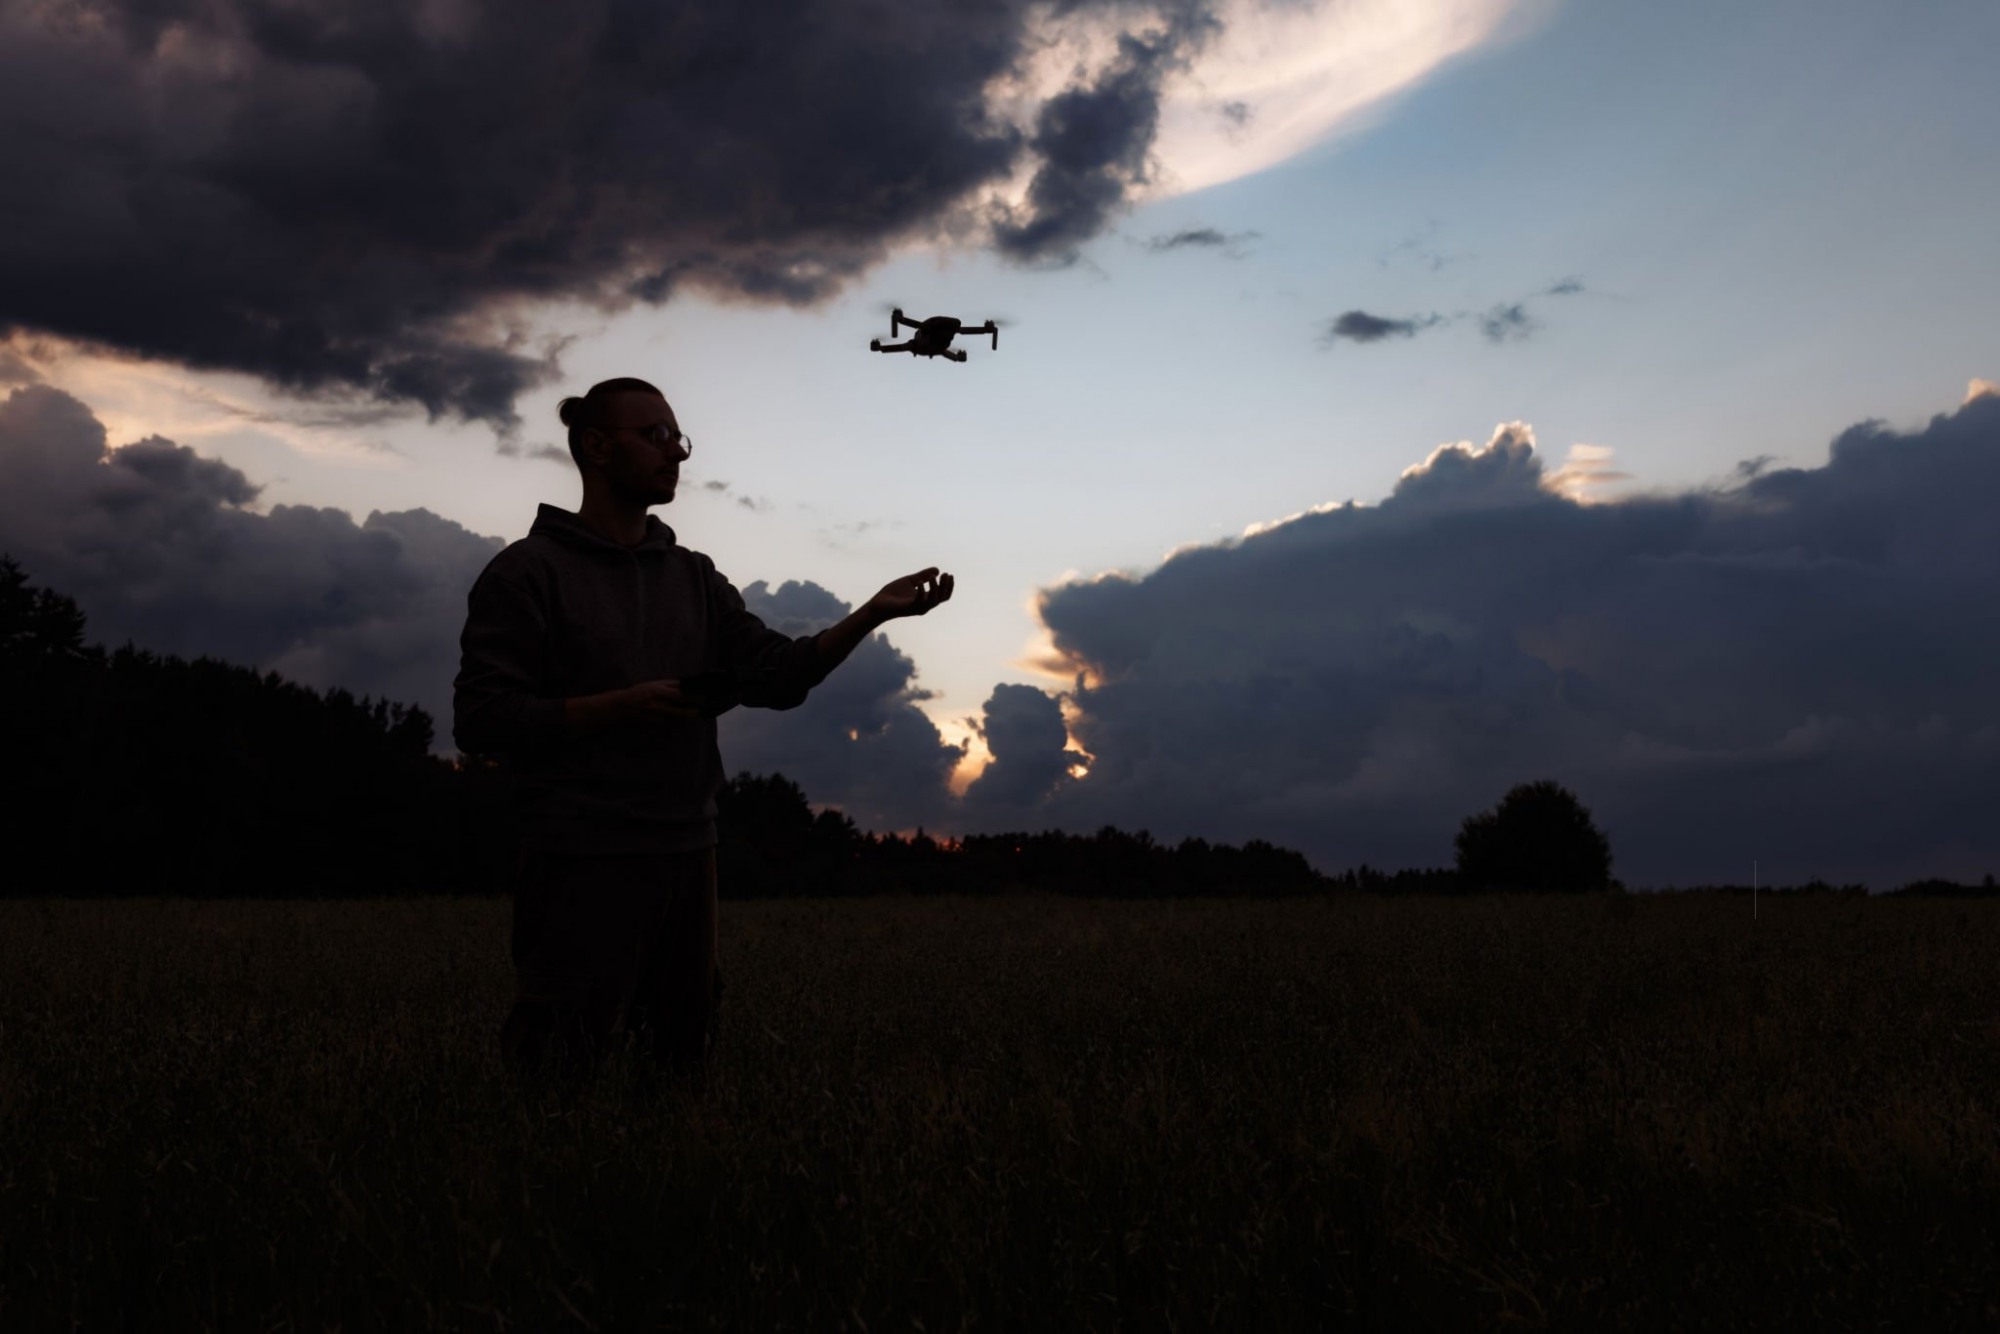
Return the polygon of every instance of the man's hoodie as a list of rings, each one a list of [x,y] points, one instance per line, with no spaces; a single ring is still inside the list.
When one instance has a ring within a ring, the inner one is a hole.
[[[687,851],[714,845],[717,792],[724,775],[712,719],[661,720],[580,730],[565,723],[564,701],[658,679],[680,679],[718,670],[736,671],[743,704],[778,709],[796,707],[825,675],[813,638],[780,635],[747,610],[740,594],[704,554],[679,546],[670,527],[649,515],[643,541],[629,549],[598,535],[579,515],[543,504],[528,536],[497,553],[471,589],[454,698],[454,740],[464,753],[498,756],[518,783],[520,831],[527,849],[574,854]]]

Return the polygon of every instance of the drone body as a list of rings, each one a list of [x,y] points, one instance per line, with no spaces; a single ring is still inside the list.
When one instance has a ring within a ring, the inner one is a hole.
[[[916,356],[945,358],[961,363],[967,360],[968,352],[949,346],[959,333],[991,336],[993,349],[997,350],[998,326],[992,319],[978,326],[969,326],[950,316],[935,316],[920,321],[907,318],[899,307],[892,311],[891,330],[892,339],[905,325],[915,331],[906,342],[885,344],[879,339],[870,340],[871,350],[887,353],[907,351]]]

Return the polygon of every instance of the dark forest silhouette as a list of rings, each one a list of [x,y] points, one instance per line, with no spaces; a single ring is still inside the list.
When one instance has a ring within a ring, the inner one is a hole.
[[[188,660],[127,646],[112,650],[84,642],[85,617],[70,598],[31,586],[15,561],[0,561],[0,680],[7,700],[0,735],[11,779],[8,818],[16,844],[29,840],[66,855],[22,859],[45,870],[9,877],[15,894],[190,894],[236,896],[459,891],[499,871],[498,857],[466,858],[491,824],[499,787],[486,766],[456,767],[431,755],[432,719],[418,708],[334,690],[317,692],[276,675],[207,658]]]
[[[12,894],[185,894],[236,897],[502,893],[511,888],[515,857],[506,767],[477,755],[454,760],[432,755],[433,721],[423,709],[334,689],[320,693],[271,673],[227,663],[87,644],[85,616],[72,598],[35,586],[12,558],[0,558],[0,738],[11,780],[7,822],[14,841],[76,851],[43,874],[9,877]],[[942,842],[927,835],[866,834],[837,811],[814,812],[804,791],[781,775],[732,779],[719,796],[724,895],[985,892],[1032,887],[1076,894],[1312,893],[1328,886],[1301,854],[1256,841],[1239,848],[1191,840],[1172,848],[1109,827],[1087,838],[1054,832],[984,836]]]
[[[7,769],[5,823],[11,844],[64,854],[19,857],[25,868],[6,880],[12,895],[175,895],[275,897],[504,893],[511,889],[515,857],[505,766],[479,756],[446,759],[432,753],[433,721],[421,708],[332,689],[321,692],[248,667],[87,643],[85,616],[72,598],[32,585],[17,562],[0,556],[0,751]],[[865,832],[836,810],[814,811],[806,793],[782,775],[740,774],[719,794],[721,883],[724,896],[1041,892],[1116,897],[1463,892],[1474,884],[1451,869],[1315,871],[1301,853],[1255,840],[1240,847],[1190,839],[1171,845],[1108,826],[1091,834],[1016,832],[951,839]],[[1979,887],[1929,879],[1905,887],[1912,894],[1994,894],[1991,877]],[[1814,881],[1805,890],[1860,889]]]
[[[1132,896],[1315,893],[1332,883],[1314,870],[1302,854],[1254,840],[1239,848],[1192,838],[1171,846],[1157,842],[1147,832],[1128,833],[1108,826],[1091,835],[1013,832],[938,841],[919,830],[907,837],[866,834],[836,810],[814,813],[804,791],[781,775],[761,777],[743,774],[726,784],[719,798],[720,874],[730,893],[742,896],[796,893],[866,893],[883,887],[918,892],[993,892],[1030,890],[1100,896]]]

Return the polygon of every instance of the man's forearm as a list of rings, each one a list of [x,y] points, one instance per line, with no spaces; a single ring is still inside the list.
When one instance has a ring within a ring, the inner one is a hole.
[[[824,675],[840,665],[865,638],[879,628],[887,619],[864,605],[838,623],[819,632],[816,637],[820,666]]]
[[[563,700],[563,715],[565,723],[569,728],[579,730],[594,730],[603,726],[629,719],[630,711],[626,690],[615,690],[589,696],[571,697]]]
[[[553,743],[565,731],[564,700],[539,698],[520,690],[494,688],[491,682],[468,682],[461,680],[454,690],[453,737],[460,750],[469,753],[503,754],[531,750]]]
[[[652,682],[593,695],[566,698],[562,702],[562,714],[567,730],[588,731],[645,720],[648,716],[697,717],[699,711],[681,700],[672,682]],[[889,619],[865,605],[836,624],[819,632],[814,638],[815,666],[821,679],[841,664],[868,635]],[[800,698],[811,684],[803,680],[797,684]]]

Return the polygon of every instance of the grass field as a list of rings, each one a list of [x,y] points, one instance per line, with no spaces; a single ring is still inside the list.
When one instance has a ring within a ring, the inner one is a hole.
[[[1747,900],[1695,896],[1107,903],[1043,898],[725,904],[726,1001],[720,1066],[707,1097],[628,1105],[615,1078],[568,1111],[522,1103],[501,1076],[494,1034],[510,998],[504,902],[0,902],[0,1328],[905,1330],[1466,1328],[1936,1330],[2000,1325],[2000,905],[1809,896]]]

